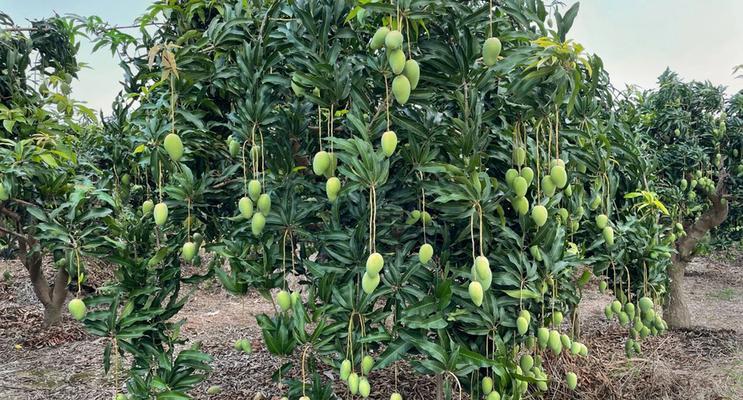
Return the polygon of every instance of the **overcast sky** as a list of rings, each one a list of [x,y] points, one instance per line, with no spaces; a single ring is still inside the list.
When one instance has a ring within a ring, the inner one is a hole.
[[[583,0],[576,20],[569,36],[585,46],[589,52],[601,56],[615,86],[622,89],[626,84],[636,84],[644,88],[654,88],[658,76],[668,67],[676,71],[685,79],[707,80],[728,86],[728,92],[733,93],[743,89],[743,79],[734,79],[732,68],[743,62],[743,0]],[[28,26],[27,19],[47,17],[55,12],[99,16],[115,25],[128,25],[150,5],[152,0],[0,0],[0,10],[7,13],[21,26]],[[88,63],[91,68],[83,70],[79,75],[80,80],[73,85],[74,96],[96,109],[108,110],[115,95],[119,90],[122,74],[108,51],[91,54],[91,46],[84,42],[79,55],[80,60]],[[577,0],[566,0],[569,6]]]

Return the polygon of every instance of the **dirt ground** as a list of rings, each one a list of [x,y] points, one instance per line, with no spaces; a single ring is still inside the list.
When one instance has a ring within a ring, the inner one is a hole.
[[[732,255],[700,258],[688,267],[686,282],[695,328],[688,330],[670,332],[663,336],[645,339],[641,356],[627,360],[623,351],[626,334],[616,323],[607,322],[603,316],[603,307],[611,299],[592,290],[587,291],[581,304],[582,340],[589,348],[589,356],[578,358],[562,357],[545,363],[555,376],[561,376],[569,369],[579,374],[579,390],[571,392],[555,380],[544,398],[557,399],[743,399],[743,255],[737,253]],[[111,378],[103,376],[102,359],[104,340],[86,334],[81,325],[66,315],[62,326],[45,331],[39,329],[42,310],[31,289],[24,268],[16,261],[0,261],[0,399],[111,399],[115,385]],[[270,303],[256,294],[242,298],[228,295],[214,283],[207,283],[178,315],[189,320],[181,332],[191,341],[201,341],[202,349],[214,357],[211,378],[192,393],[198,399],[246,399],[277,398],[285,392],[270,377],[285,360],[270,355],[263,344],[260,331],[255,322],[255,315],[274,312]],[[433,377],[414,375],[403,362],[400,366],[400,390],[406,400],[431,399],[435,384]],[[392,368],[370,374],[374,390],[371,398],[389,399]],[[254,351],[251,355],[233,350],[233,341],[240,338],[251,340]],[[205,389],[218,384],[222,390],[221,394],[208,396]],[[344,393],[339,385],[336,393]]]

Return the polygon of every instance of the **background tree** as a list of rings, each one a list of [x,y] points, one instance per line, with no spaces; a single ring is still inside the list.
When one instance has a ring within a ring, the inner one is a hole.
[[[708,82],[684,82],[673,72],[667,71],[659,77],[659,89],[634,94],[632,102],[628,103],[623,118],[649,140],[648,153],[653,155],[653,175],[658,181],[659,192],[665,203],[671,205],[670,212],[672,220],[676,222],[674,247],[676,251],[672,258],[672,265],[668,268],[669,290],[664,315],[672,327],[688,327],[691,323],[683,288],[684,271],[705,235],[725,221],[730,209],[729,200],[739,197],[740,185],[734,171],[740,170],[741,141],[739,95],[729,98],[725,96],[724,87],[715,86]]]
[[[35,293],[45,310],[43,324],[47,326],[57,323],[69,288],[81,296],[86,257],[99,255],[107,245],[104,222],[114,201],[99,184],[106,181],[104,174],[90,162],[95,150],[91,145],[99,132],[95,116],[90,109],[70,98],[70,85],[79,68],[76,58],[75,27],[67,20],[57,17],[32,22],[30,29],[18,29],[7,15],[0,13],[0,23],[6,27],[0,34],[0,68],[3,72],[0,78],[0,118],[2,125],[0,132],[0,233],[4,233],[4,244],[15,251],[28,272]],[[52,253],[56,270],[53,283],[49,284],[43,270],[42,257]]]

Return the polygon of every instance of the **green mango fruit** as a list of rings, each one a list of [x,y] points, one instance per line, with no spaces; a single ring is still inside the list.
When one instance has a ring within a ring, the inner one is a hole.
[[[527,184],[527,185],[531,185],[532,182],[534,177],[534,172],[532,168],[528,167],[524,167],[521,171],[520,176],[524,178],[526,180]]]
[[[434,250],[431,244],[425,243],[419,250],[419,261],[423,264],[424,264],[428,263],[431,259],[433,255]]]
[[[529,311],[527,310],[521,310],[519,314],[519,317],[522,317],[526,319],[527,323],[531,323],[531,315]]]
[[[341,364],[340,371],[340,376],[341,380],[347,382],[351,373],[352,369],[352,365],[350,360],[346,359],[344,359]]]
[[[544,226],[547,221],[548,215],[547,209],[541,204],[535,206],[532,208],[531,217],[537,226],[540,227]]]
[[[487,396],[486,400],[501,400],[501,398],[500,394],[496,391],[491,391]]]
[[[494,384],[493,379],[487,376],[482,379],[481,384],[481,390],[484,395],[486,395],[492,392]]]
[[[384,265],[384,261],[383,256],[379,253],[376,252],[369,255],[366,262],[366,270],[370,275],[374,276],[379,274],[382,269]]]
[[[362,277],[362,288],[366,294],[371,295],[378,286],[380,282],[380,274],[371,275],[369,272],[365,272]]]
[[[259,196],[257,203],[257,206],[261,213],[265,216],[266,216],[270,213],[271,205],[271,199],[269,195],[265,193],[264,193]]]
[[[514,192],[517,198],[518,197],[523,197],[525,196],[528,189],[528,184],[525,178],[521,177],[522,176],[518,176],[513,179],[513,184],[512,182]]]
[[[630,303],[626,303],[628,304],[625,304],[624,309],[625,312],[629,318],[629,320],[633,320],[635,317],[635,308],[634,304]]]
[[[595,210],[601,205],[602,201],[600,197],[598,196],[596,196],[592,201],[590,205],[590,208],[592,211]]]
[[[405,222],[407,225],[411,225],[416,223],[421,217],[421,212],[418,210],[413,210],[409,215]]]
[[[403,400],[402,394],[395,392],[391,394],[390,399],[391,400]]]
[[[537,331],[537,343],[540,348],[542,350],[546,348],[549,340],[550,332],[548,328],[544,327],[540,327]]]
[[[381,146],[384,154],[389,157],[393,154],[396,148],[398,141],[397,134],[393,131],[387,131],[382,134],[381,140]]]
[[[620,301],[618,300],[613,300],[611,304],[611,309],[614,314],[616,314],[620,313],[622,309],[622,305]]]
[[[607,215],[603,214],[600,214],[595,217],[595,220],[596,224],[599,229],[604,229],[608,224],[609,220]]]
[[[359,384],[358,391],[359,395],[363,398],[367,398],[370,394],[371,390],[370,384],[367,378],[363,376],[359,378]]]
[[[560,337],[561,343],[564,348],[569,349],[572,347],[572,341],[568,335],[566,334],[562,334]]]
[[[509,188],[513,189],[513,183],[515,178],[519,176],[519,174],[517,170],[512,168],[508,169],[505,175],[505,180]]]
[[[382,48],[385,44],[385,39],[390,31],[387,27],[380,27],[374,34],[370,43],[370,48],[374,50]]]
[[[325,151],[318,151],[314,156],[312,165],[313,171],[317,176],[324,174],[329,167],[331,162],[330,154]]]
[[[405,54],[402,50],[398,49],[396,50],[388,51],[387,56],[389,65],[392,71],[396,75],[400,75],[403,71],[405,66],[406,60]]]
[[[614,233],[613,229],[609,226],[607,226],[603,228],[602,233],[603,236],[605,241],[608,246],[613,246],[614,244]]]
[[[550,175],[545,175],[542,179],[541,183],[542,185],[542,189],[545,196],[550,197],[554,196],[556,189],[556,187],[553,182]]]
[[[567,185],[567,179],[568,179],[566,170],[564,166],[558,165],[553,166],[550,171],[550,176],[552,181],[556,187],[562,189]]]
[[[529,204],[528,200],[524,197],[518,197],[512,201],[512,204],[514,208],[518,213],[518,214],[523,216],[527,214],[529,209]]]
[[[580,353],[581,347],[581,343],[574,341],[573,342],[570,349],[570,350],[573,355],[577,355]]]
[[[87,310],[85,303],[81,299],[75,298],[68,303],[68,309],[73,318],[77,320],[81,320],[85,317]]]
[[[403,75],[398,75],[393,79],[392,86],[392,92],[396,100],[399,104],[404,105],[408,101],[411,91],[411,86],[409,80]]]
[[[432,218],[430,214],[426,211],[422,211],[421,214],[421,218],[422,224],[426,226],[430,224],[432,222]]]
[[[483,63],[487,66],[492,66],[496,64],[502,48],[502,45],[499,39],[495,37],[491,37],[486,40],[483,45],[482,49],[482,53]]]
[[[512,161],[515,165],[520,166],[524,164],[526,157],[526,150],[522,147],[517,147],[513,149],[512,156]]]
[[[195,243],[191,242],[185,242],[182,248],[182,256],[184,260],[188,262],[192,261],[197,251],[197,247]]]
[[[548,345],[549,349],[556,355],[560,354],[562,350],[562,344],[559,332],[552,329],[549,334]]]
[[[302,299],[301,298],[301,293],[298,291],[294,291],[296,292],[292,292],[290,296],[291,298],[291,305],[293,306],[298,303],[301,303]]]
[[[640,300],[640,310],[644,313],[645,313],[652,308],[653,308],[653,300],[648,297],[641,297]]]
[[[374,365],[374,360],[371,356],[367,355],[365,355],[362,359],[361,364],[361,368],[363,376],[364,375],[368,375]]]
[[[482,303],[484,294],[482,285],[478,281],[470,282],[468,289],[469,295],[474,304],[479,307]]]
[[[350,391],[352,395],[354,395],[358,394],[359,384],[359,376],[354,372],[352,372],[349,376],[348,383],[349,391]]]
[[[560,326],[564,318],[562,312],[560,311],[555,311],[552,316],[552,321],[555,326]]]
[[[241,216],[245,219],[250,219],[253,214],[253,204],[251,200],[247,196],[243,196],[238,203],[238,208]]]
[[[181,158],[184,152],[184,148],[181,140],[179,136],[174,133],[170,133],[165,137],[164,142],[164,147],[166,151],[170,157],[173,161],[178,162]]]
[[[153,211],[154,207],[154,203],[153,201],[148,199],[143,202],[142,207],[142,211],[143,215],[148,215]]]
[[[330,202],[334,202],[336,200],[339,193],[341,189],[341,183],[338,177],[332,177],[327,180],[326,185],[326,194]]]
[[[0,201],[5,201],[9,199],[10,197],[10,195],[7,190],[3,181],[0,181]]]
[[[599,282],[599,292],[603,294],[606,290],[608,286],[607,282],[602,280],[602,281]]]
[[[520,359],[519,361],[519,365],[521,368],[523,372],[530,372],[534,364],[534,360],[532,356],[528,354],[523,354]]]
[[[291,297],[289,293],[285,290],[282,290],[277,293],[276,297],[276,301],[282,311],[286,311],[290,309],[291,307]]]
[[[258,236],[262,233],[266,223],[265,216],[260,212],[255,212],[251,220],[251,230],[254,236]]]
[[[262,189],[262,187],[260,181],[256,179],[253,179],[249,181],[248,186],[248,194],[250,198],[254,201],[257,201],[261,193]]]
[[[240,147],[241,147],[239,142],[232,140],[230,140],[228,144],[228,148],[230,156],[234,158],[235,157],[237,157],[240,151]]]
[[[525,317],[518,317],[516,321],[517,329],[517,330],[520,335],[524,335],[528,330],[529,324]]]
[[[394,31],[389,31],[385,37],[385,47],[389,50],[396,50],[401,49],[403,42],[403,37],[402,33],[398,30],[392,30]]]
[[[407,78],[410,83],[411,90],[415,90],[419,82],[420,74],[420,67],[416,60],[411,59],[406,61],[402,74]]]
[[[574,390],[577,386],[577,376],[576,374],[572,372],[568,372],[566,375],[566,383],[569,389]]]
[[[604,310],[606,318],[609,320],[613,317],[614,313],[611,307],[611,305],[606,305],[608,306],[605,306]]]
[[[167,220],[168,216],[168,207],[163,201],[154,206],[154,210],[153,214],[155,223],[156,225],[160,226],[164,225]]]

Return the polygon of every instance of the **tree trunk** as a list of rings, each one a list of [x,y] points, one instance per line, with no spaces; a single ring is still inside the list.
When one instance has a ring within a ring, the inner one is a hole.
[[[686,302],[686,297],[683,285],[684,274],[687,263],[674,256],[672,259],[672,265],[668,268],[669,284],[667,301],[664,306],[664,318],[670,328],[687,328],[691,325],[690,316]]]
[[[34,293],[44,308],[44,318],[41,326],[45,328],[59,323],[61,319],[61,311],[67,296],[67,287],[68,275],[66,269],[59,268],[55,276],[54,285],[50,287],[43,273],[42,262],[42,257],[40,251],[34,248],[37,242],[32,238],[26,238],[26,240],[19,240],[19,252],[20,260],[28,272]]]
[[[700,240],[712,229],[723,223],[727,217],[729,209],[727,200],[723,198],[725,191],[724,182],[726,175],[725,171],[721,171],[715,193],[709,195],[712,206],[690,226],[685,227],[686,235],[681,237],[675,244],[677,252],[672,258],[672,264],[668,270],[669,281],[667,301],[664,306],[664,318],[670,328],[686,328],[690,326],[690,317],[686,302],[686,297],[683,285],[684,272],[688,263],[693,257],[694,251]]]
[[[573,309],[571,313],[571,334],[573,340],[580,340],[581,334],[580,312],[579,305],[576,305]]]
[[[435,395],[436,400],[443,400],[444,396],[443,379],[443,374],[436,374],[436,397]]]

